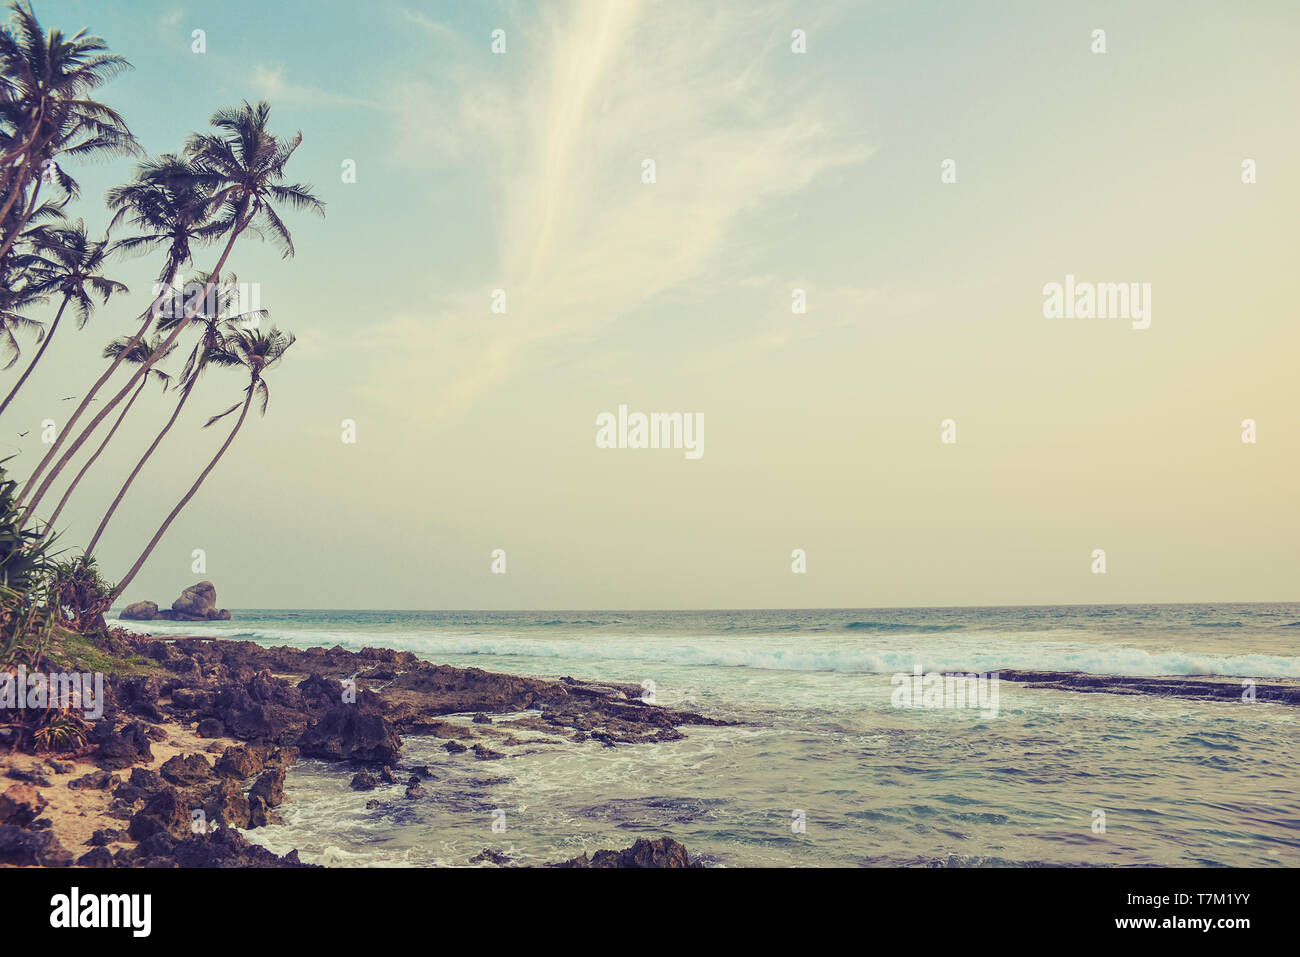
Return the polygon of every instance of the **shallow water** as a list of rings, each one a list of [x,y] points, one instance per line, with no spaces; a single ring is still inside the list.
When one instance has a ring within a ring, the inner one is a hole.
[[[363,793],[349,790],[352,769],[306,760],[290,771],[283,824],[251,835],[278,852],[298,847],[305,861],[344,864],[462,865],[487,846],[532,864],[668,833],[711,862],[724,866],[885,864],[1300,865],[1300,709],[1284,705],[1056,691],[1001,681],[996,717],[971,709],[901,709],[891,705],[891,675],[914,671],[1028,669],[1135,675],[1209,674],[1258,679],[1300,679],[1300,604],[1048,608],[693,612],[405,612],[239,611],[231,623],[147,623],[150,632],[242,637],[268,644],[396,647],[448,664],[539,676],[653,682],[657,702],[743,722],[732,728],[685,728],[685,741],[607,748],[596,742],[493,747],[508,754],[499,762],[446,754],[437,738],[407,737],[402,763],[428,765],[436,776],[418,801],[404,798],[404,784]],[[801,810],[805,831],[791,828]]]

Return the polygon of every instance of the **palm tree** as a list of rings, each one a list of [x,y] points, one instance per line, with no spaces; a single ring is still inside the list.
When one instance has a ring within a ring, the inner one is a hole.
[[[179,417],[200,376],[209,364],[228,365],[237,361],[226,346],[226,339],[236,327],[250,324],[266,315],[266,310],[237,315],[230,315],[231,308],[237,300],[237,277],[232,274],[227,281],[218,284],[218,296],[213,309],[200,304],[193,318],[201,327],[200,337],[189,354],[181,373],[182,390],[171,415],[129,475],[111,504],[85,550],[85,554],[92,554],[113,515],[137,476]],[[177,296],[177,305],[168,316],[159,319],[158,332],[169,332],[190,309],[181,296]],[[207,276],[201,288],[207,288]]]
[[[274,207],[282,203],[324,215],[324,204],[312,194],[310,185],[284,184],[285,167],[302,140],[301,132],[288,139],[277,138],[268,128],[270,105],[264,101],[252,106],[245,100],[239,108],[219,110],[209,119],[217,134],[191,134],[186,143],[186,154],[199,169],[201,178],[214,192],[206,208],[219,218],[214,226],[230,236],[200,298],[190,306],[164,342],[164,347],[172,346],[210,292],[240,234],[251,228],[254,235],[269,239],[282,250],[282,258],[289,258],[294,252],[291,234]],[[148,370],[147,363],[100,411],[48,473],[27,504],[29,518],[46,490],[87,438]]]
[[[296,338],[273,327],[267,333],[257,329],[242,329],[232,334],[222,348],[228,355],[232,364],[239,364],[245,368],[249,376],[245,400],[214,416],[205,423],[206,428],[239,409],[240,413],[225,441],[184,496],[172,510],[131,568],[118,584],[106,604],[110,605],[120,597],[142,567],[173,521],[194,495],[225,453],[240,430],[255,397],[260,397],[260,414],[265,415],[269,399],[269,389],[263,376],[268,368],[281,359],[294,342]]]
[[[138,364],[161,361],[171,350],[161,351],[161,337],[156,335],[149,341],[134,341],[133,337],[123,336],[110,342],[103,352],[104,358],[114,358],[121,355],[126,362]],[[149,381],[150,376],[146,375],[123,408],[107,434],[96,450],[88,459],[68,486],[46,525],[47,534],[54,525],[78,484],[110,442],[118,428]],[[150,374],[161,384],[164,392],[171,383],[171,376],[156,367],[150,369]],[[84,556],[90,556],[90,549],[85,549]]]
[[[62,299],[56,315],[35,356],[0,405],[1,415],[34,370],[54,337],[66,307],[70,304],[74,307],[78,328],[84,328],[95,307],[94,294],[106,305],[113,293],[125,293],[129,289],[122,283],[102,276],[101,272],[108,254],[108,242],[89,240],[83,220],[71,224],[46,230],[42,236],[37,257],[40,262],[41,275],[34,285],[37,292],[62,294]]]
[[[106,195],[109,207],[118,210],[110,224],[109,230],[125,222],[137,228],[140,233],[114,242],[113,252],[139,253],[165,249],[164,264],[160,272],[154,300],[140,317],[141,324],[132,340],[132,346],[142,340],[163,305],[174,293],[172,284],[190,258],[193,243],[209,240],[215,236],[215,224],[206,209],[212,195],[200,179],[198,170],[180,158],[169,154],[139,164],[135,181],[112,189]],[[53,461],[78,420],[130,351],[126,349],[119,354],[84,395],[54,442],[28,478],[19,497],[21,501]]]
[[[3,368],[8,369],[17,362],[21,354],[21,350],[16,333],[37,332],[37,342],[45,335],[43,323],[22,314],[29,306],[45,302],[48,297],[36,290],[31,280],[33,272],[38,263],[36,255],[24,252],[18,255],[12,255],[0,261],[0,352],[11,354]]]
[[[6,222],[20,197],[26,201],[25,212],[16,225],[7,228],[0,246],[0,260],[6,255],[27,223],[40,190],[45,164],[59,156],[80,157],[136,153],[140,150],[121,115],[87,95],[131,66],[124,58],[107,52],[105,41],[82,30],[70,38],[57,28],[45,33],[28,0],[13,0],[11,26],[0,30],[0,69],[5,81],[0,90],[0,122],[5,134],[4,154],[0,154],[0,195],[4,196],[0,222]],[[66,189],[76,188],[61,170],[53,177]]]

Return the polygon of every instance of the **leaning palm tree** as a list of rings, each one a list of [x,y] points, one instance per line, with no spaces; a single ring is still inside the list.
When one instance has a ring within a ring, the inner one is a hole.
[[[280,204],[324,214],[324,204],[312,194],[310,185],[284,183],[285,167],[302,140],[301,132],[288,139],[280,139],[268,130],[270,106],[264,101],[252,106],[245,100],[239,108],[216,111],[210,121],[217,134],[191,134],[186,144],[186,154],[201,170],[202,179],[214,191],[207,208],[218,217],[216,226],[229,235],[227,243],[210,275],[201,299],[189,307],[164,342],[164,347],[172,345],[189,323],[203,299],[208,297],[236,242],[246,229],[280,247],[284,259],[293,255],[294,249],[291,234],[275,209]],[[100,411],[47,474],[26,504],[29,518],[49,486],[97,426],[147,372],[146,364]],[[25,495],[34,480],[33,475],[24,491]]]
[[[10,228],[7,219],[21,199],[31,210],[43,181],[58,181],[67,189],[69,182],[54,162],[59,156],[76,157],[138,153],[139,149],[123,118],[115,111],[88,95],[131,65],[124,58],[108,52],[104,40],[81,31],[70,38],[57,28],[46,32],[37,19],[28,0],[14,0],[10,25],[0,30],[0,69],[5,79],[0,120],[6,128],[4,153],[0,155],[0,195],[4,195],[0,219],[7,227],[0,245],[0,260],[8,253],[27,222],[26,217]]]
[[[47,534],[51,530],[77,486],[107,446],[148,382],[150,374],[161,384],[164,393],[171,383],[170,375],[155,367],[150,369],[150,373],[140,380],[140,384],[125,405],[105,437],[96,450],[87,460],[67,488],[46,525]],[[110,342],[103,352],[104,358],[115,358],[120,355],[128,363],[138,364],[161,361],[171,350],[161,350],[161,336],[156,335],[149,341],[134,341],[132,337],[124,336]],[[85,549],[84,556],[90,556],[90,549]]]
[[[227,337],[239,327],[253,325],[268,313],[264,310],[235,315],[230,311],[237,300],[237,277],[232,274],[228,280],[218,283],[216,300],[209,306],[200,304],[194,313],[181,295],[176,296],[172,309],[158,321],[159,333],[168,332],[188,313],[193,313],[193,319],[200,327],[200,335],[189,355],[181,372],[181,391],[173,412],[130,473],[105,514],[85,550],[86,555],[92,554],[116,510],[140,472],[178,419],[200,376],[209,365],[230,365],[238,361],[226,345]],[[198,288],[207,288],[207,276],[204,282],[192,284]]]
[[[249,382],[245,389],[245,400],[214,416],[205,423],[205,429],[239,409],[239,415],[227,438],[184,496],[172,510],[131,568],[118,584],[106,603],[106,607],[120,597],[137,574],[174,520],[194,495],[225,453],[240,430],[255,398],[260,398],[260,414],[265,415],[269,399],[269,389],[264,378],[265,371],[282,358],[295,341],[294,337],[273,327],[267,333],[257,329],[242,329],[231,335],[223,348],[228,353],[231,363],[243,366],[249,375]]]
[[[2,368],[7,370],[17,362],[21,354],[18,334],[35,333],[38,343],[45,334],[44,324],[24,314],[29,307],[46,301],[47,296],[37,291],[32,280],[39,261],[35,255],[24,252],[0,260],[0,354],[9,353],[9,359]]]
[[[140,317],[140,324],[130,346],[142,340],[163,306],[175,294],[172,286],[181,270],[190,259],[193,244],[215,238],[216,223],[206,209],[211,196],[194,166],[171,154],[139,164],[134,182],[111,189],[107,196],[108,205],[116,211],[109,230],[126,223],[135,228],[139,233],[114,242],[113,252],[139,253],[164,249],[164,262],[158,278],[154,300]],[[28,478],[19,497],[20,502],[59,452],[65,439],[129,352],[129,348],[117,355],[83,397],[46,453]]]
[[[40,274],[34,285],[37,293],[62,295],[60,305],[37,353],[4,399],[0,403],[0,415],[4,412],[34,370],[52,341],[67,306],[73,305],[78,329],[83,328],[95,309],[95,295],[106,305],[113,294],[129,291],[123,283],[105,277],[101,274],[108,254],[108,240],[96,241],[88,238],[83,220],[71,224],[46,230],[43,234],[36,255]]]

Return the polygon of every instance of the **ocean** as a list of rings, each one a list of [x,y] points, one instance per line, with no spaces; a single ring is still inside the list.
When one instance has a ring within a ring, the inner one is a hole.
[[[248,835],[280,854],[297,847],[304,861],[330,865],[461,866],[487,847],[532,865],[668,834],[713,866],[1300,865],[1300,708],[1283,704],[1064,691],[1000,681],[995,716],[974,708],[896,708],[893,675],[935,671],[993,672],[1012,669],[1118,675],[1209,675],[1300,684],[1300,603],[1056,607],[605,612],[467,612],[236,610],[232,622],[120,624],[156,634],[201,634],[296,646],[393,647],[439,663],[533,676],[612,680],[653,688],[655,702],[737,722],[727,727],[684,727],[684,741],[607,748],[595,741],[509,748],[498,762],[447,753],[436,738],[406,737],[402,764],[427,764],[436,774],[423,799],[407,801],[401,784],[370,792],[350,790],[351,769],[306,759],[289,771],[282,823]]]

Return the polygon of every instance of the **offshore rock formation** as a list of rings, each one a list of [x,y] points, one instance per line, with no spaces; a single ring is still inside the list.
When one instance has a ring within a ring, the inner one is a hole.
[[[155,620],[188,621],[231,620],[230,610],[216,608],[216,587],[209,581],[202,581],[185,589],[168,610],[160,610],[156,603],[148,600],[131,603],[120,614],[121,619],[146,621]]]

